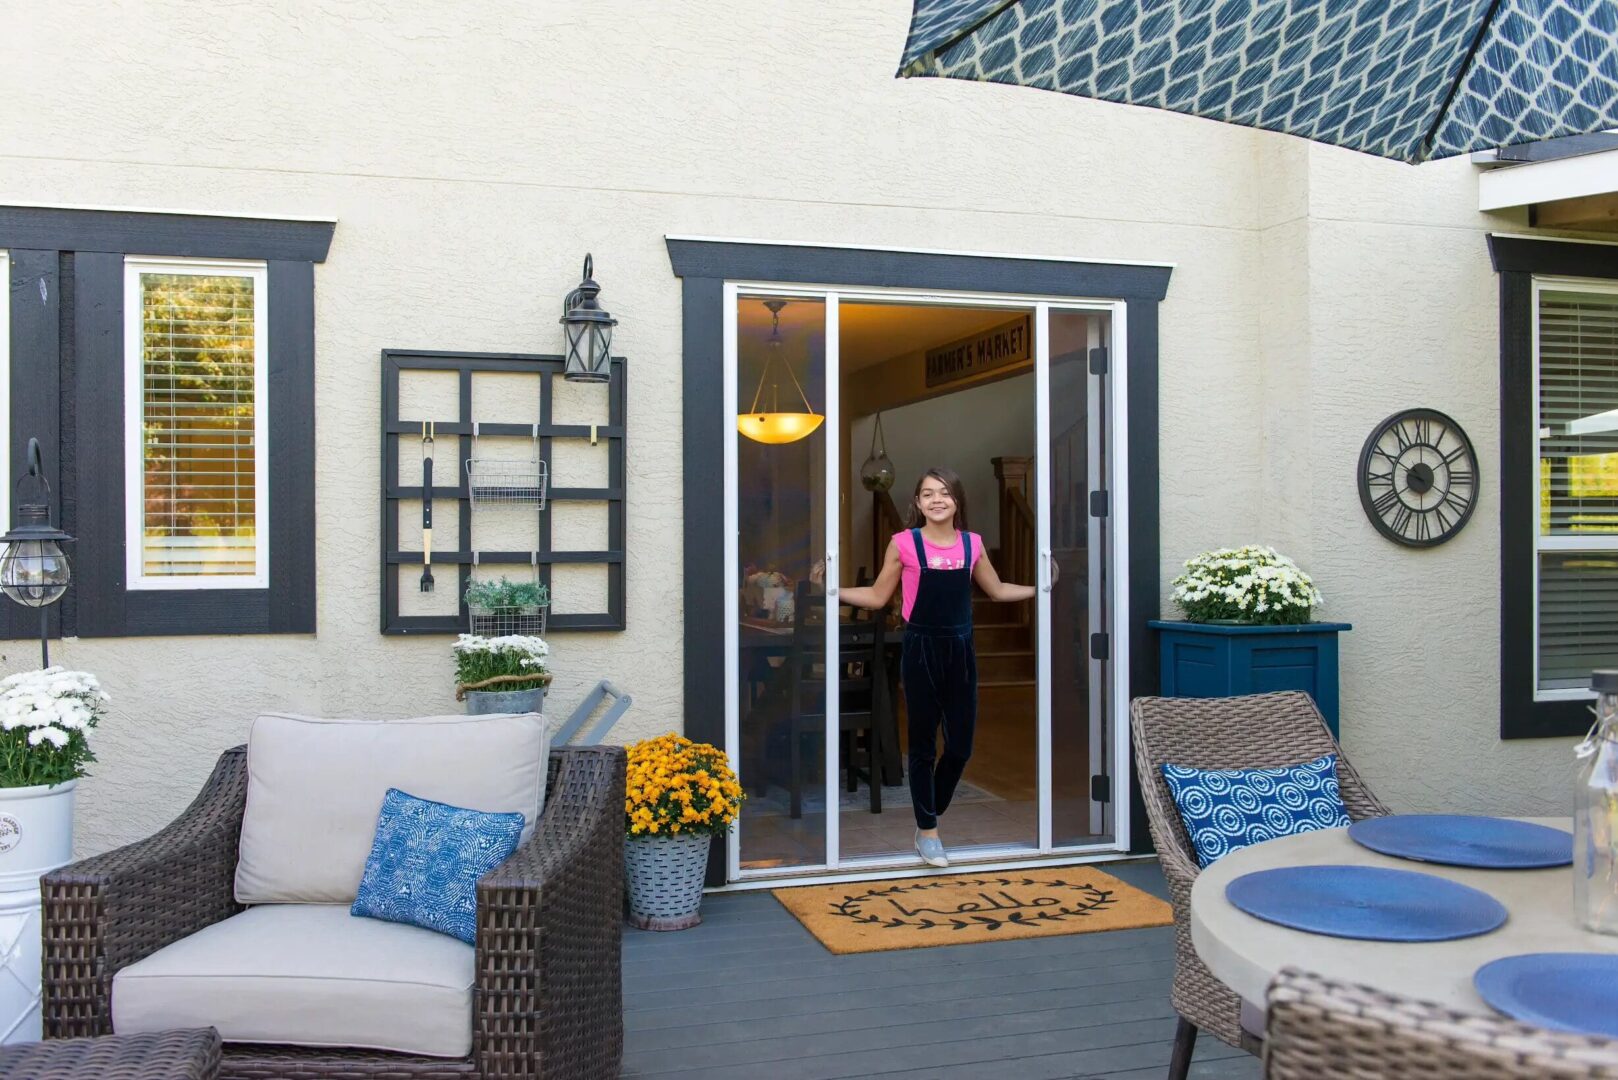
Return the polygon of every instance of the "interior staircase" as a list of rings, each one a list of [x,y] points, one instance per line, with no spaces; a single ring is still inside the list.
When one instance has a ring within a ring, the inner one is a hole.
[[[1035,702],[1035,662],[1033,625],[1024,618],[1024,605],[997,603],[979,594],[973,600],[974,641],[978,665],[979,710],[1031,709]],[[998,564],[996,553],[991,551],[991,558]]]

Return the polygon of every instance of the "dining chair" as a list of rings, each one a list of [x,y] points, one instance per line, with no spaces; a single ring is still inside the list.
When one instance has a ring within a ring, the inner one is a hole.
[[[839,729],[845,737],[844,761],[848,791],[855,792],[862,777],[868,782],[870,813],[881,813],[881,768],[884,756],[884,732],[889,728],[892,705],[886,668],[885,618],[879,617],[840,622],[838,694]],[[803,738],[826,730],[825,621],[828,606],[825,594],[813,591],[807,583],[800,583],[795,597],[793,642],[788,658],[789,759],[790,763],[790,816],[796,819],[802,816],[804,772]],[[864,735],[863,752],[859,736]]]
[[[1174,917],[1176,964],[1170,999],[1179,1017],[1169,1080],[1185,1080],[1198,1031],[1204,1029],[1228,1044],[1257,1053],[1260,1048],[1262,1023],[1249,1006],[1250,1023],[1243,1025],[1243,1001],[1212,974],[1197,955],[1190,936],[1190,901],[1200,862],[1160,768],[1167,763],[1206,769],[1259,768],[1297,764],[1335,752],[1340,796],[1354,821],[1389,813],[1369,789],[1343,754],[1310,696],[1298,690],[1220,698],[1136,697],[1130,707],[1134,754],[1150,830],[1170,893]]]
[[[1367,1077],[1419,1080],[1451,1078],[1471,1080],[1585,1080],[1618,1077],[1618,1041],[1556,1032],[1497,1017],[1467,1014],[1358,985],[1337,982],[1296,968],[1285,968],[1273,979],[1268,992],[1268,1027],[1263,1053],[1266,1080],[1356,1080]]]

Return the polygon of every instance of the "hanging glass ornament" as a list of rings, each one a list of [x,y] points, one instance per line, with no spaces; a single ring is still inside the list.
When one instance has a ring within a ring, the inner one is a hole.
[[[881,415],[879,411],[876,416],[870,454],[861,469],[861,478],[863,486],[870,492],[882,492],[891,489],[895,481],[895,472],[893,464],[886,453],[881,423]]]

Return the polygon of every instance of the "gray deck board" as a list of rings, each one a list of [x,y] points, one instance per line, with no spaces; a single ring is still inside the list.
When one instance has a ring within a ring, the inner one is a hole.
[[[1146,1080],[1164,1075],[1176,1023],[1167,995],[1174,963],[1171,928],[1079,934],[842,956],[831,954],[766,892],[708,895],[701,927],[670,934],[624,931],[625,1077],[676,1080],[835,1080],[863,1077],[903,1080],[941,1078]],[[1261,1071],[1256,1060],[1204,1034],[1191,1073],[1192,1080],[1256,1080]],[[1160,897],[1167,893],[1155,863],[1109,865],[1105,870]]]

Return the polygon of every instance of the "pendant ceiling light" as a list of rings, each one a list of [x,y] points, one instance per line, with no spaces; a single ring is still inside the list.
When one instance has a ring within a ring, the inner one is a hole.
[[[813,433],[823,423],[824,417],[814,412],[789,363],[781,356],[783,342],[779,328],[780,312],[788,302],[784,300],[774,299],[763,301],[773,316],[772,330],[766,342],[767,349],[759,383],[750,410],[738,416],[737,425],[741,434],[757,442],[768,444],[784,444],[797,441]],[[770,383],[771,393],[768,411],[759,411],[765,384],[769,379],[771,367],[777,363],[786,370],[803,406],[803,411],[780,411],[778,399],[778,383]]]

